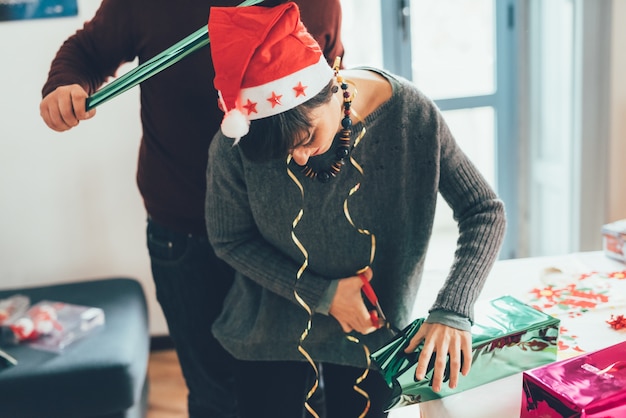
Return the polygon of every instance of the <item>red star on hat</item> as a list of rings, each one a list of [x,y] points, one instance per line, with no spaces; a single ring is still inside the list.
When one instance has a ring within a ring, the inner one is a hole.
[[[293,89],[296,93],[296,97],[302,96],[306,96],[305,90],[307,87],[308,86],[303,86],[301,80],[296,87],[293,87]]]
[[[242,106],[247,110],[248,115],[252,114],[253,113],[258,113],[256,108],[257,104],[256,102],[253,102],[249,99],[248,99],[246,104]]]
[[[277,105],[281,105],[281,103],[280,101],[282,97],[282,95],[278,95],[273,91],[271,97],[267,99],[271,104],[272,108],[273,108]]]

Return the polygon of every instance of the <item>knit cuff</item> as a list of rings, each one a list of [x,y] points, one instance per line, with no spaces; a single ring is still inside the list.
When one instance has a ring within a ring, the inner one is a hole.
[[[315,309],[315,312],[325,315],[329,315],[330,306],[335,295],[338,286],[339,280],[332,280],[328,288],[322,297],[319,303]]]
[[[469,318],[463,316],[453,312],[445,310],[432,310],[425,321],[427,323],[438,323],[461,330],[471,332],[471,323]]]

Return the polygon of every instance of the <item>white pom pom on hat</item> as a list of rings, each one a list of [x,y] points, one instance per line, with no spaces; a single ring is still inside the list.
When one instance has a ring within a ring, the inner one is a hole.
[[[318,44],[308,32],[300,20],[299,8],[294,2],[288,2],[274,7],[253,6],[243,7],[212,7],[209,14],[208,27],[212,58],[215,71],[214,85],[219,94],[220,105],[225,114],[221,127],[223,134],[237,141],[248,133],[250,121],[268,117],[284,112],[301,104],[318,94],[335,75],[326,61]]]
[[[228,137],[235,139],[235,144],[239,142],[239,140],[249,132],[249,126],[250,122],[242,112],[237,109],[233,109],[226,113],[221,123],[221,129],[223,134]]]

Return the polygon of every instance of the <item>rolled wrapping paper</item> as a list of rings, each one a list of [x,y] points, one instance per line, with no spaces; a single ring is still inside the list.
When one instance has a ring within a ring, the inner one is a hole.
[[[524,372],[521,413],[520,418],[543,418],[580,417],[593,418],[626,417],[626,341],[596,351],[546,365]]]
[[[560,320],[550,316],[510,296],[504,296],[499,298],[476,304],[476,318],[471,330],[473,354],[471,369],[467,376],[459,376],[458,386],[453,390],[444,384],[441,390],[436,393],[431,388],[434,369],[434,356],[429,364],[425,378],[419,381],[414,378],[421,347],[411,354],[404,353],[404,349],[423,323],[423,318],[417,319],[387,344],[370,355],[379,369],[392,391],[386,410],[441,398],[517,373],[556,361]],[[449,378],[449,369],[444,376],[446,383]]]
[[[159,54],[109,83],[86,99],[86,108],[89,110],[119,95],[181,60],[192,53],[202,48],[210,43],[207,24]],[[255,5],[264,1],[262,0],[245,0],[236,7],[242,7]]]

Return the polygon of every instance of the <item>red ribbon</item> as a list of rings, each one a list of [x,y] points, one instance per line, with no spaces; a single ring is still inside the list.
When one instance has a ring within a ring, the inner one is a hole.
[[[612,315],[611,316],[610,320],[606,321],[611,327],[612,328],[616,330],[625,329],[626,327],[626,318],[624,315],[620,315],[616,316]]]

